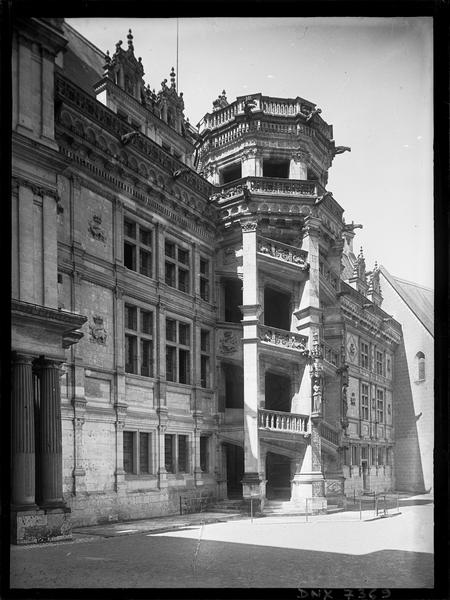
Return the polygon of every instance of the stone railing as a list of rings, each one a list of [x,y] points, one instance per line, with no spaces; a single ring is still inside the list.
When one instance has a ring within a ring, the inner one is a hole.
[[[297,180],[281,178],[247,177],[247,186],[251,192],[260,193],[264,193],[282,195],[291,195],[316,196],[324,193],[324,188],[317,182],[313,182],[302,180]]]
[[[257,251],[262,254],[282,261],[287,262],[299,267],[303,270],[308,270],[310,265],[306,262],[307,256],[307,252],[289,245],[263,237],[258,237],[257,246]]]
[[[323,359],[328,362],[337,367],[340,367],[341,357],[340,351],[333,349],[325,343],[323,341],[320,345],[322,353]]]
[[[63,100],[68,102],[74,106],[103,128],[119,138],[123,135],[132,132],[133,128],[130,124],[126,123],[116,114],[97,100],[58,74],[55,78],[55,95]],[[170,174],[181,168],[186,168],[185,164],[179,161],[165,151],[155,142],[141,133],[128,143],[128,149],[132,148],[153,161]],[[206,197],[210,195],[212,186],[193,170],[189,169],[182,179]]]
[[[295,350],[307,355],[309,354],[307,347],[308,337],[294,332],[290,332],[269,326],[259,325],[258,330],[259,339],[264,343],[284,348]]]
[[[340,431],[335,428],[328,423],[324,421],[322,421],[319,426],[319,429],[321,437],[329,442],[335,446],[339,446],[340,438]]]
[[[272,431],[282,431],[292,433],[308,434],[308,421],[309,417],[305,415],[262,409],[258,409],[258,424],[260,428]]]
[[[325,193],[325,189],[320,183],[303,180],[299,180],[280,178],[246,177],[248,178],[242,178],[216,188],[215,193],[211,196],[211,200],[221,201],[240,195],[245,195],[249,192],[264,194],[288,196],[301,196],[312,197],[319,196]]]

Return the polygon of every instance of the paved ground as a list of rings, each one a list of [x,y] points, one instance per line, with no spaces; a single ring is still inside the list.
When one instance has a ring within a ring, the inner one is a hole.
[[[365,511],[361,522],[358,511],[311,517],[306,523],[304,517],[269,517],[258,519],[238,519],[222,522],[224,515],[210,513],[211,524],[201,524],[205,517],[200,515],[140,521],[79,529],[73,542],[11,548],[11,588],[86,588],[110,587],[114,588],[203,587],[295,587],[348,587],[405,588],[433,586],[433,505],[408,502],[400,507],[401,515],[370,521],[373,511]]]

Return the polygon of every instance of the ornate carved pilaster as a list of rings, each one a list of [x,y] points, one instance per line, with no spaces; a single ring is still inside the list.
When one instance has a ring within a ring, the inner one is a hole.
[[[161,489],[167,488],[168,483],[167,480],[167,472],[165,466],[165,435],[167,428],[167,407],[159,407],[157,411],[159,419],[158,432],[158,487]]]
[[[32,357],[16,353],[13,357],[12,372],[12,404],[11,408],[12,426],[12,472],[12,504],[22,510],[35,509],[35,437],[34,404],[32,365]]]
[[[50,507],[64,506],[62,487],[62,440],[60,394],[60,362],[41,358],[36,365],[38,370],[40,381],[39,440],[39,490],[38,499],[41,506]]]
[[[124,404],[116,403],[115,408],[116,418],[115,422],[116,444],[116,466],[114,475],[115,477],[115,491],[119,493],[124,492],[125,476],[125,472],[123,466],[123,432],[125,425],[127,410],[127,406]]]
[[[83,427],[85,422],[86,399],[74,397],[72,401],[74,412],[73,424],[74,426],[74,458],[73,481],[73,491],[74,495],[80,492],[86,492],[85,478],[86,473],[83,467]]]

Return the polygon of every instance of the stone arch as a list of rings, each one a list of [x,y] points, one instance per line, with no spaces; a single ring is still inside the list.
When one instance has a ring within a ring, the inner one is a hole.
[[[107,143],[105,138],[101,135],[99,135],[97,140],[97,144],[100,149],[105,150],[107,149]]]
[[[85,130],[83,125],[80,120],[76,120],[74,124],[74,129],[76,133],[82,137],[86,136],[85,135]]]
[[[139,163],[139,169],[138,167],[139,172],[143,177],[147,178],[148,176],[148,172],[146,167],[143,163]]]
[[[92,128],[88,127],[87,129],[86,127],[86,139],[91,143],[97,145],[96,142],[96,136]]]

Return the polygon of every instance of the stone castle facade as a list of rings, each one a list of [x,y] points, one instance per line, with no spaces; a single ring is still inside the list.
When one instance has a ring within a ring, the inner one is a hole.
[[[367,272],[363,253],[353,253],[356,224],[345,224],[342,208],[325,185],[334,157],[350,149],[335,145],[332,127],[323,120],[320,108],[303,98],[285,99],[253,94],[229,102],[224,91],[195,129],[184,116],[184,101],[173,70],[157,92],[144,84],[142,60],[135,56],[132,32],[106,56],[60,19],[17,20],[13,41],[12,332],[12,489],[13,541],[18,543],[68,537],[72,526],[174,513],[199,499],[252,498],[263,511],[266,499],[284,497],[299,507],[337,503],[347,494],[395,489],[395,353],[402,340],[402,326],[383,310],[378,266]]]

